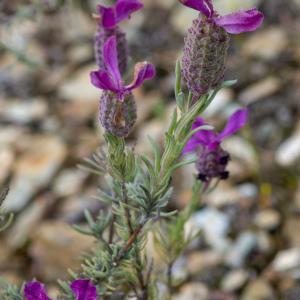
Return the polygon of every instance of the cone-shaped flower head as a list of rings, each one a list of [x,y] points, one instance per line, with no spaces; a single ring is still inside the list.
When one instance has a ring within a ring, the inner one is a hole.
[[[117,0],[116,4],[111,7],[107,7],[100,5],[97,6],[99,16],[97,18],[98,22],[98,26],[97,31],[95,37],[95,42],[94,46],[96,62],[99,68],[104,68],[104,63],[102,55],[102,49],[105,42],[109,37],[114,36],[116,37],[118,54],[119,68],[122,74],[124,74],[127,68],[128,54],[128,47],[125,35],[125,33],[119,28],[118,23],[125,19],[129,18],[131,14],[143,7],[143,4],[138,0]]]
[[[263,14],[254,8],[249,10],[240,11],[220,17],[212,5],[212,0],[180,0],[181,3],[200,12],[199,17],[193,21],[193,25],[189,30],[185,38],[184,53],[182,61],[182,68],[183,78],[189,89],[194,95],[194,99],[198,99],[201,95],[206,94],[209,90],[215,88],[223,80],[226,66],[227,51],[229,43],[229,34],[238,34],[243,32],[254,31],[262,24],[263,18]]]
[[[198,178],[202,181],[209,182],[212,178],[226,179],[229,174],[226,170],[227,164],[231,156],[226,151],[222,149],[221,144],[224,139],[234,134],[247,123],[248,117],[248,109],[240,109],[231,115],[224,129],[219,133],[215,131],[205,130],[200,130],[192,136],[186,145],[183,151],[185,153],[192,152],[196,152],[198,156],[198,160],[196,166],[198,173]],[[207,124],[202,118],[197,117],[191,129],[194,129]]]
[[[77,279],[72,282],[70,287],[73,292],[75,297],[74,299],[77,300],[96,300],[97,298],[97,292],[96,288],[90,280],[84,279]],[[24,295],[26,300],[51,300],[47,294],[47,293],[43,284],[37,281],[33,281],[25,284],[24,293]]]
[[[124,136],[128,135],[134,124],[136,119],[136,108],[134,99],[131,91],[141,85],[146,80],[153,78],[155,74],[155,69],[153,65],[146,62],[140,62],[135,65],[134,78],[131,84],[125,85],[122,79],[118,65],[118,60],[116,44],[116,38],[113,36],[106,41],[103,48],[103,55],[105,67],[106,68],[95,71],[90,74],[92,84],[97,87],[103,90],[100,101],[100,121],[103,127],[109,132],[118,136]]]

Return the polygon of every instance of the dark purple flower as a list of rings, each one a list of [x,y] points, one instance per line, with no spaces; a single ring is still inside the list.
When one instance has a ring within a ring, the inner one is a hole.
[[[226,138],[234,134],[247,123],[248,115],[248,109],[240,109],[231,115],[224,129],[220,133],[210,130],[200,130],[192,136],[184,148],[183,153],[196,152],[199,156],[196,165],[199,179],[207,182],[214,178],[226,179],[229,174],[225,169],[230,158],[229,154],[221,148],[221,142]],[[197,117],[191,129],[193,130],[207,124],[202,118]]]
[[[71,283],[71,288],[75,296],[75,300],[96,300],[97,298],[97,292],[96,288],[93,284],[91,280],[83,279],[79,279],[74,281]]]
[[[37,281],[34,281],[26,283],[24,290],[24,295],[26,300],[51,300],[51,298],[49,298],[46,292],[45,288],[43,284]]]
[[[132,90],[138,87],[146,80],[153,78],[155,75],[155,69],[153,65],[149,63],[145,62],[140,62],[135,65],[134,77],[133,81],[129,85],[125,85],[123,81],[119,70],[118,63],[117,51],[116,46],[116,37],[110,37],[106,42],[103,48],[103,56],[106,69],[103,70],[101,69],[97,71],[91,72],[90,76],[92,84],[97,87],[103,90],[110,91],[115,94],[119,101],[123,101],[126,95],[131,93]]]
[[[228,33],[233,34],[238,34],[244,32],[248,32],[253,31],[260,27],[263,21],[264,17],[262,13],[255,8],[248,10],[243,10],[239,11],[223,16],[219,16],[215,10],[212,4],[212,0],[180,0],[181,3],[189,7],[199,11],[206,16],[208,20],[213,21],[217,25],[225,29]]]
[[[98,12],[100,16],[100,22],[102,26],[106,29],[111,29],[115,27],[118,23],[125,19],[129,18],[131,14],[140,9],[143,8],[143,4],[138,0],[117,0],[116,4],[115,5],[111,7],[107,7],[100,5],[97,6]]]

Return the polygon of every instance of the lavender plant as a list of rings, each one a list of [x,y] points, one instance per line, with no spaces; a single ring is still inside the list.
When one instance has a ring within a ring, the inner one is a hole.
[[[71,272],[72,282],[60,282],[62,293],[60,299],[93,300],[98,299],[127,299],[131,297],[138,299],[160,299],[157,288],[158,282],[164,282],[168,287],[170,300],[176,284],[172,276],[173,264],[186,247],[196,236],[184,236],[184,225],[198,207],[201,196],[214,181],[225,180],[229,175],[226,168],[231,155],[222,147],[222,140],[236,132],[247,123],[248,109],[240,109],[234,113],[221,133],[218,133],[199,116],[209,105],[222,87],[232,85],[236,81],[223,81],[230,34],[252,31],[258,28],[262,23],[263,15],[255,9],[237,12],[220,17],[213,7],[211,0],[180,0],[183,4],[199,11],[199,15],[186,35],[182,63],[176,63],[175,97],[177,105],[165,135],[165,140],[162,148],[149,136],[149,141],[153,151],[152,158],[136,153],[126,142],[127,135],[131,132],[136,120],[136,106],[132,91],[155,75],[155,67],[148,62],[136,63],[132,84],[125,85],[122,77],[127,66],[127,49],[125,35],[116,24],[143,6],[138,0],[118,0],[115,6],[108,8],[99,5],[98,27],[95,41],[96,57],[99,70],[91,72],[91,83],[101,90],[99,119],[105,130],[105,147],[95,154],[94,158],[86,161],[89,170],[105,178],[108,187],[99,191],[99,200],[105,205],[96,218],[86,211],[87,227],[75,226],[76,230],[84,234],[93,236],[97,242],[95,247],[83,262],[81,271]],[[164,210],[172,195],[171,179],[174,172],[181,167],[195,162],[196,171],[191,201],[182,212],[168,212]],[[34,281],[26,284],[22,292],[14,290],[15,296],[7,299],[50,300],[42,283]],[[166,265],[166,274],[156,274],[153,268],[153,262],[145,253],[144,249],[151,231],[154,236],[154,242]],[[185,154],[192,151],[194,158],[185,160]],[[159,228],[154,224],[160,222]]]

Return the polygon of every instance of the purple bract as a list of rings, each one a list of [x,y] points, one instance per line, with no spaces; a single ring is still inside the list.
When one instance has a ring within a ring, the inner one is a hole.
[[[74,280],[71,284],[71,290],[73,291],[75,298],[75,300],[96,300],[97,298],[97,292],[96,288],[90,280],[84,279],[76,279],[78,280]],[[37,281],[34,281],[26,283],[24,290],[24,295],[26,300],[51,300],[47,294],[45,288],[43,284]]]
[[[262,13],[255,8],[248,10],[243,10],[239,11],[223,16],[219,16],[213,7],[212,0],[180,0],[181,3],[189,7],[199,11],[208,18],[206,19],[213,21],[217,25],[225,29],[228,33],[233,34],[238,34],[244,32],[248,32],[256,30],[262,24],[264,17]]]
[[[125,19],[130,17],[131,14],[140,9],[143,8],[143,4],[140,1],[136,0],[118,0],[115,5],[111,7],[107,7],[100,5],[97,6],[98,11],[100,16],[100,22],[105,29],[111,29],[115,27],[119,22]]]
[[[103,56],[106,69],[103,70],[101,69],[97,71],[91,72],[90,76],[92,84],[97,87],[103,90],[110,91],[114,93],[119,101],[123,101],[126,95],[131,93],[132,90],[140,86],[144,81],[152,78],[155,74],[155,69],[153,65],[149,63],[145,62],[140,62],[135,65],[134,78],[131,84],[127,85],[124,85],[119,69],[118,64],[118,59],[116,45],[116,38],[112,35],[105,43],[103,50]]]

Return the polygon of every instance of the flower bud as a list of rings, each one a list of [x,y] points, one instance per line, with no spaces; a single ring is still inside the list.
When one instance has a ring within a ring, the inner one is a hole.
[[[118,100],[115,94],[109,91],[104,90],[101,96],[100,101],[100,122],[107,132],[111,133],[116,136],[120,137],[124,137],[128,135],[132,129],[137,118],[136,105],[135,100],[132,93],[128,94],[123,101]]]
[[[193,25],[188,31],[186,38],[185,36],[184,54],[182,60],[182,72],[183,78],[188,88],[193,94],[193,100],[197,100],[201,96],[205,94],[218,85],[223,79],[225,73],[227,52],[229,44],[229,36],[225,30],[222,27],[215,25],[214,21],[204,18],[199,17],[193,21]]]
[[[127,42],[125,34],[118,26],[114,28],[110,29],[106,29],[99,25],[97,31],[95,35],[94,48],[96,63],[100,69],[105,69],[105,65],[104,63],[102,50],[105,43],[109,37],[114,36],[116,37],[119,69],[122,75],[126,72],[128,63],[128,58],[129,54]]]

